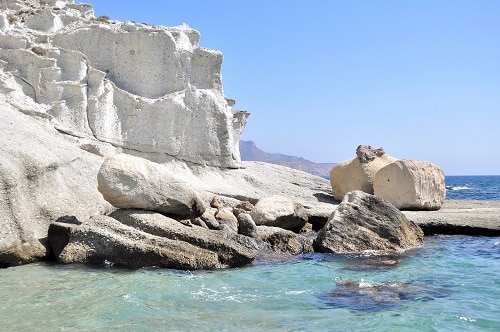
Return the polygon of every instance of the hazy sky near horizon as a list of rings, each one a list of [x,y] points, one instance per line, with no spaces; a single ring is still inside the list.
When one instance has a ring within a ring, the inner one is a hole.
[[[447,175],[500,174],[500,1],[492,0],[345,1],[331,0],[251,0],[132,1],[85,0],[94,6],[95,16],[106,15],[112,19],[170,26],[186,23],[201,33],[200,46],[222,51],[224,58],[222,71],[224,91],[227,97],[236,100],[235,108],[251,112],[242,140],[252,140],[264,151],[299,156],[316,162],[337,162],[355,157],[355,149],[360,143],[384,148],[387,154],[398,158],[428,160],[442,167]]]

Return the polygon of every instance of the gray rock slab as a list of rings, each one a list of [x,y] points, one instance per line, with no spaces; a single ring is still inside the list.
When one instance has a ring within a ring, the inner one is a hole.
[[[183,241],[174,240],[154,235],[126,225],[113,218],[105,216],[96,216],[79,225],[56,222],[52,223],[49,228],[49,241],[53,254],[60,263],[79,263],[114,264],[131,268],[154,266],[179,269],[208,269],[220,267],[220,263],[216,253],[196,246]]]
[[[148,211],[132,210],[118,210],[109,215],[112,217],[129,226],[156,236],[188,243],[195,246],[215,253],[219,258],[220,264],[230,267],[236,267],[246,265],[252,262],[256,256],[256,251],[253,250],[240,244],[235,238],[244,236],[241,235],[206,229],[201,227],[188,227],[175,220],[160,214]]]
[[[406,216],[420,226],[426,235],[440,234],[459,235],[498,236],[500,236],[500,201],[466,200],[445,200],[441,209],[436,211],[402,211]]]

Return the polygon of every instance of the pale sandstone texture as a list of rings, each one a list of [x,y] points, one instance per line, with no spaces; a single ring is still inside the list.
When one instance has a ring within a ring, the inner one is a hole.
[[[69,0],[55,1],[19,0],[7,2],[0,18],[0,73],[7,76],[0,83],[0,91],[6,95],[6,100],[21,111],[37,117],[48,119],[54,128],[69,135],[109,143],[118,148],[160,162],[175,158],[195,163],[234,168],[240,165],[239,140],[249,113],[232,110],[233,101],[227,99],[223,92],[221,75],[222,53],[197,46],[201,34],[185,25],[166,27],[115,21],[96,20],[92,6],[85,4],[77,4]],[[36,103],[36,107],[25,107],[27,102]],[[15,18],[10,23],[8,17]]]
[[[106,159],[97,173],[98,189],[106,200],[117,208],[150,210],[182,218],[195,218],[202,215],[205,211],[205,206],[196,192],[188,183],[172,174],[163,166],[145,159],[125,154],[118,154]]]
[[[372,194],[374,193],[373,186],[373,178],[379,169],[399,159],[386,155],[382,148],[375,149],[370,146],[364,145],[359,145],[356,151],[357,157],[353,159],[344,161],[336,165],[330,172],[330,183],[332,188],[333,196],[336,200],[341,201],[348,192],[356,190],[360,190]]]
[[[380,169],[374,176],[373,181],[374,194],[379,197],[391,203],[399,209],[416,210],[436,210],[440,209],[445,199],[446,192],[444,171],[436,165],[428,161],[412,160],[398,160]]]
[[[344,253],[353,253],[367,251],[395,252],[422,246],[424,233],[415,223],[407,219],[405,215],[391,204],[373,195],[360,191],[354,191],[347,194],[337,208],[330,217],[327,223],[318,234],[316,242],[316,249],[321,252]]]

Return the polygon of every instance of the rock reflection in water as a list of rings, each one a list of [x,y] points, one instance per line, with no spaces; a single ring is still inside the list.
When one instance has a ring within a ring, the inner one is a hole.
[[[334,291],[321,297],[321,299],[326,306],[330,308],[344,308],[356,311],[379,311],[391,308],[405,303],[411,301],[428,301],[436,298],[448,296],[449,290],[437,288],[422,284],[407,282],[392,282],[373,284],[363,281],[359,282],[351,280],[346,280],[337,284]]]

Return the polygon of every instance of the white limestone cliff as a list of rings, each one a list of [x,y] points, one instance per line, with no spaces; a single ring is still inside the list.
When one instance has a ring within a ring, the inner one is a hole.
[[[240,164],[238,142],[248,116],[248,112],[232,110],[233,101],[227,99],[223,93],[221,73],[222,53],[197,46],[201,34],[185,25],[168,27],[96,19],[92,7],[87,4],[77,4],[69,0],[20,0],[7,3],[0,16],[0,74],[4,78],[0,84],[0,92],[8,103],[27,114],[47,119],[60,132],[83,139],[108,143],[122,151],[158,162],[165,162],[174,158],[197,164],[236,169]]]

